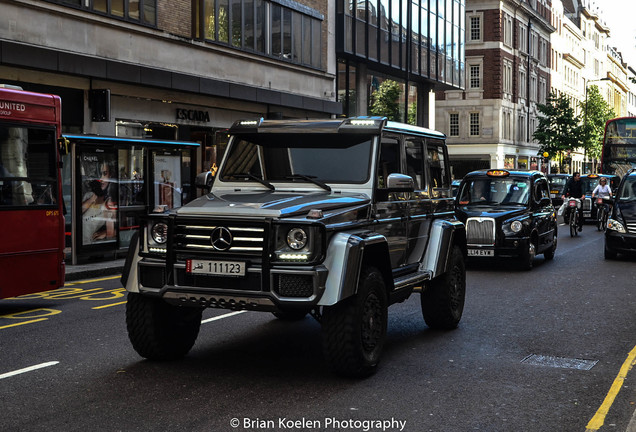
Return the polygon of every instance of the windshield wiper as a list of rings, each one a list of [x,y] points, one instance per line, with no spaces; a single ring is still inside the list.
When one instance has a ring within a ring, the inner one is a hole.
[[[330,186],[318,180],[316,180],[316,176],[311,176],[300,174],[295,174],[287,176],[284,178],[286,179],[292,180],[297,179],[301,179],[312,183],[320,187],[329,192],[332,190]]]
[[[256,181],[266,187],[273,191],[275,190],[275,188],[271,183],[250,173],[236,173],[231,175],[234,177],[240,179],[250,179]]]

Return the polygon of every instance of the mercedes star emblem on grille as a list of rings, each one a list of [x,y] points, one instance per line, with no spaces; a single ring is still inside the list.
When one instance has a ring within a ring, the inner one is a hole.
[[[225,227],[219,227],[214,229],[212,233],[210,238],[212,246],[217,250],[221,251],[225,251],[229,249],[231,245],[233,238],[231,233],[229,229]]]

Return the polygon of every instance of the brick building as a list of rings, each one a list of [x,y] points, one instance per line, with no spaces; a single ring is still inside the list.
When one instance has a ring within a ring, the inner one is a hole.
[[[460,178],[471,170],[491,167],[529,169],[540,169],[541,159],[538,155],[538,146],[532,139],[532,135],[538,124],[537,103],[545,103],[550,87],[550,35],[555,30],[551,23],[551,5],[549,0],[503,0],[495,3],[482,0],[467,0],[466,5],[466,79],[465,90],[436,91],[436,128],[448,135],[449,150],[454,178]]]

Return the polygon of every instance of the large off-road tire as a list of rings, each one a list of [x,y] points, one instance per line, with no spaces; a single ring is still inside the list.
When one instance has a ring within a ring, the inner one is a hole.
[[[322,338],[324,355],[331,369],[338,374],[355,377],[364,377],[373,374],[378,366],[385,341],[387,328],[388,305],[386,289],[381,273],[373,267],[363,268],[359,281],[358,293],[330,307],[323,308],[322,321]]]
[[[452,249],[446,273],[432,280],[428,288],[423,291],[421,295],[421,304],[422,312],[425,322],[430,328],[448,330],[456,328],[460,322],[463,311],[465,298],[466,282],[465,264],[463,255],[460,248],[456,246]]]
[[[138,293],[129,293],[126,309],[126,321],[129,338],[134,348],[140,356],[152,360],[173,360],[182,357],[187,354],[192,347],[198,335],[201,323],[202,309],[172,306],[160,299],[144,296]]]

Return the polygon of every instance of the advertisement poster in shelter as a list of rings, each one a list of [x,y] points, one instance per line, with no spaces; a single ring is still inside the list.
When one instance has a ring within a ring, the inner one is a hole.
[[[166,206],[170,209],[182,206],[182,198],[181,193],[182,189],[181,182],[181,163],[179,155],[161,154],[156,153],[153,158],[154,168],[154,193],[156,206]]]
[[[117,239],[118,181],[117,176],[117,161],[115,152],[96,149],[87,149],[79,153],[81,188],[81,237],[83,246],[108,243],[115,243]]]

